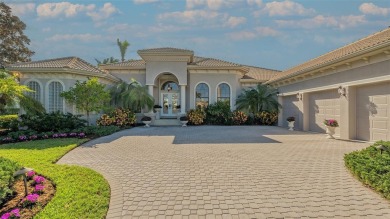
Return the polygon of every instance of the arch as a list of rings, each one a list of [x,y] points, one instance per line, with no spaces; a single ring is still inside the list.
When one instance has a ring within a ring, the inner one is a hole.
[[[229,99],[228,101],[230,105],[231,108],[232,106],[232,88],[230,84],[224,81],[219,83],[218,83],[216,87],[216,102],[221,101]],[[226,91],[226,89],[227,87],[229,90],[230,91]],[[220,89],[225,89],[225,90],[221,91]]]
[[[46,87],[46,101],[47,99],[46,104],[47,102],[46,108],[48,112],[54,112],[56,111],[65,112],[65,102],[64,98],[60,97],[60,93],[64,91],[65,90],[65,86],[63,82],[59,80],[51,80],[47,82]]]
[[[168,80],[169,81],[165,81],[160,87],[160,90],[169,91],[167,92],[172,91],[179,91],[179,86],[176,82]]]
[[[36,92],[28,92],[27,95],[31,96],[31,97],[40,102],[43,103],[43,96],[44,92],[42,83],[39,81],[35,79],[29,79],[24,82],[24,86],[25,85],[30,88],[30,89],[35,91]],[[35,85],[31,85],[31,83],[35,83]],[[36,87],[37,89],[38,87],[38,91],[36,91]],[[39,86],[36,86],[37,85]]]
[[[194,88],[194,94],[195,106],[196,108],[199,104],[203,109],[203,107],[207,107],[210,103],[210,86],[207,82],[203,81],[201,81],[197,83]],[[199,87],[199,89],[203,89],[207,88],[207,94],[206,92],[206,90],[204,93],[202,90],[198,90],[198,86],[203,86],[201,85],[206,85],[202,88],[203,87]],[[207,103],[205,103],[205,102],[207,98]],[[199,98],[198,95],[198,94],[200,94]]]
[[[164,72],[160,72],[160,73],[156,75],[152,81],[154,82],[152,83],[148,82],[148,80],[146,80],[146,85],[152,85],[154,86],[158,84],[158,82],[157,84],[159,78],[163,77],[165,75],[172,75],[176,80],[178,85],[182,85],[180,80],[178,76],[174,73],[165,71]]]

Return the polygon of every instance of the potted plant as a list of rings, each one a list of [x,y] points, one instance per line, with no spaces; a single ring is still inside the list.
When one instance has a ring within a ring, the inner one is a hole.
[[[327,138],[330,139],[334,139],[333,135],[335,134],[335,128],[339,126],[337,120],[333,119],[326,119],[325,118],[324,123],[326,127],[326,133],[328,134]]]
[[[182,123],[182,127],[186,127],[188,122],[188,117],[187,116],[183,116],[181,117],[180,118],[180,122]]]
[[[162,106],[158,105],[154,105],[154,107],[153,107],[156,112],[156,119],[160,119],[160,112],[162,108]]]
[[[295,117],[291,117],[293,116],[289,117],[286,119],[288,122],[288,126],[290,131],[293,131],[294,129]]]
[[[152,119],[150,118],[152,117],[144,116],[141,120],[145,125],[145,127],[150,127],[149,124],[150,124]]]

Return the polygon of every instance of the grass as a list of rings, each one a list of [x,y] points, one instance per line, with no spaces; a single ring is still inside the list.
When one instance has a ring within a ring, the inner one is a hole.
[[[345,160],[345,164],[356,177],[365,184],[382,194],[385,198],[390,199],[390,146],[390,142],[380,141],[371,146],[359,151],[355,151],[345,155],[344,160]],[[380,154],[380,150],[375,147],[379,145],[384,145],[389,151],[385,151]]]
[[[34,217],[39,219],[72,218],[92,218],[96,219],[101,218],[105,218],[109,205],[110,193],[110,188],[108,182],[98,173],[90,169],[78,166],[62,165],[55,164],[56,161],[69,151],[86,141],[85,139],[66,138],[68,139],[52,139],[0,145],[0,156],[13,160],[26,167],[30,167],[40,174],[53,181],[56,186],[56,193],[54,197],[44,209]]]

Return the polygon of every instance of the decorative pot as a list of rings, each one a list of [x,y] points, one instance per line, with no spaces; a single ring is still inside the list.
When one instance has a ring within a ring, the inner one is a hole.
[[[148,125],[152,122],[150,121],[141,121],[146,125],[143,127],[151,127]]]
[[[337,127],[327,126],[326,127],[326,131],[328,140],[329,139],[334,139],[333,135],[335,134],[335,128]]]
[[[186,127],[188,122],[189,121],[180,121],[182,125],[182,127]]]
[[[289,129],[287,130],[294,131],[294,125],[295,121],[288,121],[288,125]]]
[[[160,116],[161,108],[154,108],[156,112],[156,119],[160,119]]]

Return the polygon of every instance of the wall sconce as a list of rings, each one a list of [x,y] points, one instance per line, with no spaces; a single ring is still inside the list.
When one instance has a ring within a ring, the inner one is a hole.
[[[296,96],[298,100],[302,100],[303,94],[301,93],[297,93],[297,95]]]
[[[340,96],[341,98],[341,96],[345,96],[346,97],[347,96],[347,92],[345,87],[340,86],[339,85],[338,92]]]
[[[168,84],[167,89],[167,90],[169,93],[172,89],[173,88],[169,85],[171,84]]]

